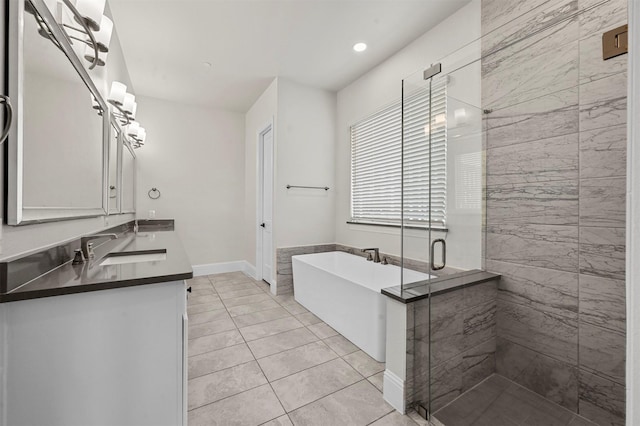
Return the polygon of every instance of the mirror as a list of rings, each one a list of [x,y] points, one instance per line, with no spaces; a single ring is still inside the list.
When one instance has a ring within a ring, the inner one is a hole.
[[[120,187],[118,184],[118,176],[120,175],[122,151],[121,146],[121,132],[116,119],[112,114],[111,119],[111,128],[109,142],[109,198],[108,202],[109,208],[109,214],[120,214]]]
[[[43,0],[10,0],[9,5],[9,94],[14,101],[17,119],[8,142],[8,224],[13,225],[73,218],[99,216],[107,213],[109,196],[109,116],[107,106],[64,33]]]
[[[121,199],[122,206],[121,213],[135,213],[136,199],[136,156],[133,149],[128,141],[124,139],[122,153],[122,164]]]

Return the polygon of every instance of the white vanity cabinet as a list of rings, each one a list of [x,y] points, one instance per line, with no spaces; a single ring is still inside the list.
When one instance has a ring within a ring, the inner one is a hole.
[[[2,399],[0,421],[4,426],[39,425],[55,426],[94,425],[143,426],[186,425],[186,289],[184,281],[174,281],[5,303],[0,305],[0,315],[4,324],[2,365],[4,395]]]

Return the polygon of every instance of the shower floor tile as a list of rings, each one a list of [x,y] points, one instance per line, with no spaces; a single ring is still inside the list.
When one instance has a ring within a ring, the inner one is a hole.
[[[382,398],[382,373],[385,365],[375,361],[334,330],[297,303],[291,295],[272,296],[266,283],[258,282],[238,272],[195,278],[190,284],[197,283],[198,304],[190,304],[190,314],[199,324],[190,324],[189,358],[190,378],[188,382],[189,424],[296,425],[365,426],[369,425],[406,426],[427,425],[415,412],[406,417],[398,413]]]
[[[446,406],[434,413],[434,417],[445,426],[563,426],[576,425],[593,426],[597,425],[525,388],[499,375],[494,374],[478,385],[461,395]]]

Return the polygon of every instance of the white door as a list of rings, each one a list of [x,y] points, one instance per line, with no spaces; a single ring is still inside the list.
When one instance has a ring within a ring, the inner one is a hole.
[[[273,235],[272,224],[273,194],[273,132],[270,126],[261,136],[260,142],[262,163],[261,167],[262,171],[262,206],[260,226],[262,245],[262,263],[261,267],[262,271],[262,279],[271,285],[273,266]]]

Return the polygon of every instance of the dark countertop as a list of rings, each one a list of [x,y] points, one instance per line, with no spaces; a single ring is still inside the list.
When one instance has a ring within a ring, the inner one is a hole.
[[[94,248],[96,257],[82,265],[73,265],[69,261],[54,269],[5,293],[0,293],[0,303],[101,290],[188,279],[193,277],[192,266],[175,231],[164,230],[160,227],[156,228],[140,226],[141,232],[135,233],[130,229],[120,234],[118,239],[110,240]],[[115,265],[99,266],[104,258],[115,253],[146,251],[160,251],[166,249],[166,259],[162,260]]]
[[[501,275],[479,270],[471,270],[467,271],[443,276],[427,281],[427,280],[409,284],[404,286],[398,286],[382,289],[382,294],[406,304],[448,292],[494,280],[500,279]]]

